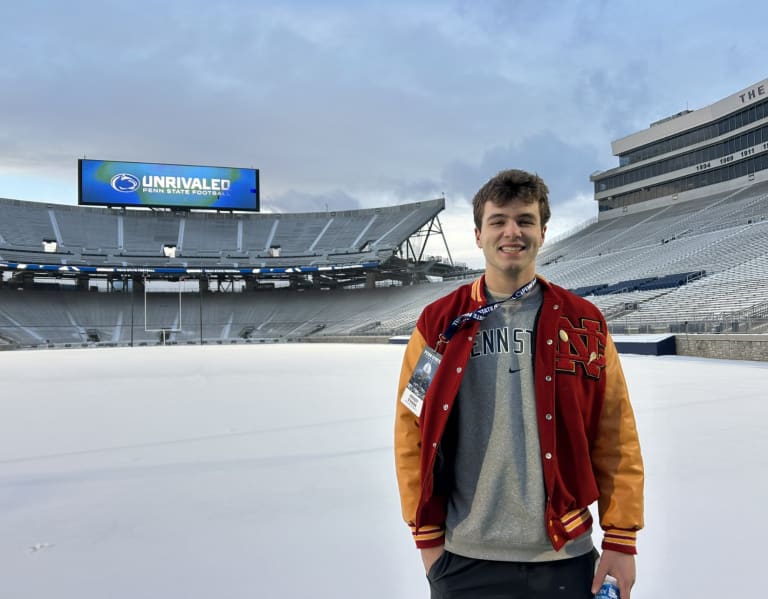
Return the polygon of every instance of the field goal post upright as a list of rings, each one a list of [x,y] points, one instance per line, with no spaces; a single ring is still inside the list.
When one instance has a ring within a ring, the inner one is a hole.
[[[178,309],[176,315],[176,322],[168,326],[160,326],[159,328],[151,325],[148,317],[149,307],[149,301],[148,297],[149,293],[148,286],[149,279],[145,276],[143,279],[144,295],[144,329],[145,333],[159,333],[162,345],[166,345],[170,333],[179,333],[183,331],[182,322],[182,280],[176,281],[178,294]],[[170,281],[165,282],[170,283]]]

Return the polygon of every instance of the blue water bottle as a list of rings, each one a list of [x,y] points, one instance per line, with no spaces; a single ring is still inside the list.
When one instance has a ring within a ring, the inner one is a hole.
[[[595,597],[595,599],[620,599],[619,588],[617,584],[617,579],[612,576],[608,575],[605,578],[603,583]]]

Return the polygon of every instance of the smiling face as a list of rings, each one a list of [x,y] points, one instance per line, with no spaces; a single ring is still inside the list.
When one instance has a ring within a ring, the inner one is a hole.
[[[542,225],[538,201],[527,202],[519,198],[500,205],[488,200],[484,206],[480,227],[475,229],[476,245],[483,250],[486,263],[486,285],[493,292],[501,294],[511,294],[534,278],[536,270],[535,259],[544,240],[546,226]]]

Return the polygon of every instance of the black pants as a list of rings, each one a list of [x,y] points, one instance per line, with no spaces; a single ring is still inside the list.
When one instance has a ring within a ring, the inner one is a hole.
[[[594,566],[598,553],[594,551],[578,557],[548,562],[504,562],[475,559],[452,554],[446,551],[431,567],[427,576],[430,586],[432,599],[589,599],[593,597],[590,591],[594,573]]]

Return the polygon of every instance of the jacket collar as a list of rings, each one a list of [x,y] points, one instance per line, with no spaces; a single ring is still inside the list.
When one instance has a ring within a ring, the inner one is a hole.
[[[472,284],[471,293],[471,297],[472,301],[480,306],[486,305],[488,302],[488,298],[486,297],[485,274],[483,274],[480,278],[475,280]],[[536,274],[537,284],[541,285],[542,289],[548,292],[552,292],[555,291],[551,283],[539,274]]]

